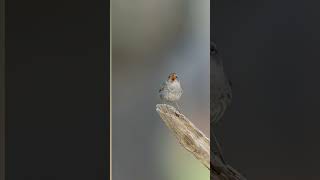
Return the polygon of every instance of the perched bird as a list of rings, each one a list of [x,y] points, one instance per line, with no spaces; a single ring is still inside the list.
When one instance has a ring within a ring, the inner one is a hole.
[[[179,79],[176,73],[173,73],[169,74],[168,78],[161,86],[159,90],[159,94],[162,101],[163,100],[167,102],[174,102],[176,105],[179,111],[180,111],[180,109],[177,102],[181,97],[181,96],[183,93]]]
[[[210,48],[210,97],[210,136],[211,142],[210,147],[210,163],[211,169],[210,171],[211,179],[217,179],[217,176],[219,179],[246,180],[246,178],[228,164],[225,160],[223,156],[222,151],[216,136],[215,137],[214,129],[221,120],[228,107],[230,107],[232,99],[232,86],[225,73],[223,67],[222,59],[221,58],[214,43],[211,43]]]
[[[227,109],[231,104],[232,96],[231,82],[228,80],[224,71],[223,66],[222,60],[218,53],[218,52],[214,43],[211,43],[210,48],[210,64],[211,68],[210,77],[211,95],[210,108],[211,106],[210,122],[212,125],[216,125],[222,118],[224,114]]]
[[[215,154],[221,159],[224,164],[225,162],[221,148],[214,133],[214,128],[217,124],[222,118],[224,114],[227,109],[231,104],[232,96],[231,82],[227,78],[223,68],[222,60],[218,53],[217,49],[214,43],[210,43],[210,70],[211,68],[210,75],[210,97],[211,95],[210,104],[210,133],[213,140],[212,144],[214,148],[212,148],[213,154],[212,158],[215,158]]]

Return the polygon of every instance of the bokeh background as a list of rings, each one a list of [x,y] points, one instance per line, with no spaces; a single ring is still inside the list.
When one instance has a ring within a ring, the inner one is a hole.
[[[182,110],[209,138],[209,120],[210,87],[209,80],[210,71],[209,64],[210,18],[210,0],[204,0],[140,0],[136,1],[128,0],[113,0],[111,3],[112,53],[112,166],[113,180],[195,180],[209,180],[209,171],[190,154],[181,147],[162,121],[155,110],[156,104],[161,103],[158,94],[159,85],[167,79],[169,73],[178,72],[184,92],[180,104]]]
[[[216,128],[226,159],[230,164],[250,179],[255,180],[320,180],[320,145],[319,140],[320,134],[319,127],[320,85],[319,81],[320,73],[319,69],[320,65],[320,24],[318,20],[320,16],[320,1],[279,0],[222,0],[220,1],[212,1],[212,9],[211,28],[212,34],[224,61],[224,68],[232,82],[233,92],[232,107],[225,114],[224,119]]]

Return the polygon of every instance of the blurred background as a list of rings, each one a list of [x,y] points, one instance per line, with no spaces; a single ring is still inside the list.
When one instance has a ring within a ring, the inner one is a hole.
[[[205,180],[209,179],[209,171],[188,152],[181,147],[160,118],[155,109],[156,104],[161,103],[158,94],[160,84],[167,79],[169,73],[174,72],[178,73],[184,92],[180,102],[181,109],[185,115],[209,137],[209,116],[210,90],[209,77],[210,73],[209,64],[210,18],[210,0],[195,0],[114,0],[111,2],[112,56],[112,145],[113,159],[112,163],[113,180]]]
[[[212,1],[212,7],[211,30],[215,41],[224,61],[224,67],[229,78],[232,82],[233,94],[232,106],[225,114],[224,119],[217,127],[217,134],[227,161],[249,179],[262,180],[320,180],[319,166],[320,156],[319,129],[320,123],[319,119],[320,95],[319,71],[320,63],[320,24],[318,19],[320,18],[320,1],[279,0],[246,0],[242,1],[234,0]]]

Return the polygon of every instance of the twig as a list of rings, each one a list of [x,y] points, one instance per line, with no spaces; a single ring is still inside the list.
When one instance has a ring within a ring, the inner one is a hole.
[[[210,170],[211,165],[211,179],[218,180],[246,180],[243,176],[230,166],[224,163],[217,155],[213,154],[210,164],[210,139],[205,136],[186,116],[182,114],[173,107],[169,105],[163,104],[156,104],[156,110],[159,114],[161,118],[172,132],[182,146],[196,157],[206,168]]]

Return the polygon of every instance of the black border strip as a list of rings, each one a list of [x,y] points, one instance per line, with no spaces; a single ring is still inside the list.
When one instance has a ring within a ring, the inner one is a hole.
[[[0,180],[4,180],[5,178],[5,84],[4,80],[5,78],[5,28],[5,0],[0,0],[0,51]]]

